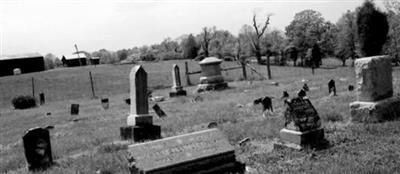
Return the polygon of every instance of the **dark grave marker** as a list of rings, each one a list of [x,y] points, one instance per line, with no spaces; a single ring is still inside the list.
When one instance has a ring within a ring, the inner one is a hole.
[[[156,114],[161,118],[168,116],[165,114],[165,113],[158,104],[156,104],[152,107]]]
[[[328,86],[329,94],[333,93],[334,96],[336,96],[336,89],[335,82],[332,78],[328,83]]]
[[[215,122],[210,122],[207,127],[210,129],[215,128],[219,125]]]
[[[79,115],[79,104],[71,104],[71,115]]]
[[[349,91],[353,91],[354,90],[354,86],[353,85],[349,85],[348,88]]]
[[[254,105],[260,104],[261,103],[263,107],[263,112],[267,110],[271,111],[272,112],[273,112],[272,101],[271,97],[265,96],[266,97],[259,98],[253,101]]]
[[[302,89],[298,92],[298,97],[300,98],[304,98],[306,95],[306,91]]]
[[[309,88],[307,84],[308,83],[304,83],[303,87],[302,88],[303,90],[307,92],[308,90],[309,92]]]
[[[39,99],[40,105],[46,104],[45,103],[45,97],[44,93],[40,93],[39,95]]]
[[[289,95],[287,91],[283,91],[282,99],[283,98],[289,98]]]
[[[43,170],[44,170],[49,167],[53,164],[50,139],[49,132],[47,129],[39,128],[33,128],[26,131],[24,136],[23,137],[23,144],[28,167],[28,170],[32,171]]]
[[[131,145],[128,148],[128,159],[130,171],[134,174],[139,173],[147,174],[152,173],[172,173],[176,174],[197,173],[202,173],[206,174],[215,173],[243,173],[245,168],[244,164],[237,162],[235,158],[234,148],[225,137],[219,129],[208,129],[208,130],[191,133],[143,143]]]
[[[101,102],[103,109],[107,110],[109,107],[109,99],[108,98],[105,98],[101,99]]]
[[[280,136],[282,141],[284,145],[292,147],[297,149],[301,149],[305,147],[314,146],[318,146],[322,142],[324,136],[324,132],[321,126],[321,121],[319,116],[317,112],[311,103],[309,99],[298,97],[290,100],[286,100],[286,109],[284,113],[285,124],[285,128],[280,131]]]

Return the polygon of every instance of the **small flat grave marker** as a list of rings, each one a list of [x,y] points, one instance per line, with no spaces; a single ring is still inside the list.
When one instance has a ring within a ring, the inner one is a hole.
[[[40,101],[39,99],[40,102],[40,105],[44,105],[45,103],[45,97],[44,93],[40,93],[39,96]]]
[[[328,83],[328,86],[329,94],[332,94],[332,92],[335,97],[336,95],[336,89],[335,82],[332,78]]]
[[[43,170],[49,167],[53,164],[50,139],[49,132],[47,129],[39,128],[33,128],[26,131],[24,136],[23,137],[23,144],[28,167],[28,170],[32,171]]]
[[[104,110],[107,110],[109,107],[109,99],[107,98],[103,98],[102,100],[101,98],[101,103]]]
[[[234,147],[230,144],[222,133],[217,129],[208,129],[208,130],[157,140],[139,144],[130,145],[128,148],[129,155],[128,160],[131,173],[155,174],[164,173],[177,173],[181,174],[188,173],[220,173],[232,171],[233,173],[244,169],[244,165],[236,162],[235,158]]]

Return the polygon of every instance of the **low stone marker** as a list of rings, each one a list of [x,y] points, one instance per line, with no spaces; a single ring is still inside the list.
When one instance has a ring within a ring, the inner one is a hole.
[[[308,90],[309,92],[309,88],[307,84],[308,83],[304,83],[303,87],[302,88],[303,90],[307,92]]]
[[[44,105],[45,103],[45,96],[43,92],[39,94],[39,101],[40,105]]]
[[[24,147],[28,170],[32,171],[43,170],[44,170],[49,167],[53,164],[53,160],[52,156],[50,139],[49,132],[47,129],[39,128],[33,128],[26,131],[24,136],[23,137],[23,145]]]
[[[168,116],[165,114],[165,113],[158,104],[156,104],[152,107],[156,114],[161,118]]]
[[[180,73],[179,68],[175,63],[173,66],[172,72],[172,76],[173,84],[171,88],[171,92],[169,94],[170,97],[185,96],[187,95],[187,93],[183,88],[181,84]]]
[[[333,95],[332,94],[332,92],[335,97],[336,95],[336,89],[335,82],[332,78],[328,83],[328,88],[329,94]]]
[[[130,114],[127,119],[127,126],[120,127],[120,131],[121,139],[124,140],[132,139],[136,142],[139,142],[148,140],[152,140],[161,138],[161,127],[157,125],[153,125],[153,119],[152,115],[149,115],[148,106],[147,78],[147,74],[141,65],[136,65],[138,66],[133,67],[131,71],[129,76],[130,80]]]
[[[237,161],[236,162],[234,148],[225,137],[219,129],[209,129],[201,131],[162,139],[128,146],[128,157],[129,167],[132,174],[150,174],[172,173],[176,174],[197,173],[207,174],[216,173],[243,173],[245,166]]]
[[[356,90],[357,94],[357,101],[350,103],[351,116],[351,120],[357,122],[380,122],[386,120],[391,120],[400,117],[400,97],[397,96],[393,97],[392,70],[391,59],[386,56],[375,56],[358,59],[355,62],[356,82],[357,86]]]
[[[287,91],[283,91],[283,94],[281,98],[284,99],[285,98],[289,98],[289,93]]]
[[[79,115],[79,104],[71,104],[71,115]]]
[[[321,127],[321,121],[316,110],[308,99],[298,97],[286,101],[286,109],[284,113],[285,123],[285,128],[281,129],[280,134],[281,141],[276,145],[282,145],[290,147],[297,149],[303,149],[309,147],[317,147],[323,142],[324,138],[324,131]]]
[[[107,110],[109,107],[109,99],[107,98],[103,98],[102,100],[101,98],[101,103],[104,110]]]
[[[200,84],[198,85],[197,92],[200,92],[210,90],[215,90],[224,89],[228,87],[227,83],[225,82],[221,72],[221,68],[220,65],[223,61],[215,57],[208,57],[199,62],[200,68],[201,66],[201,71]]]

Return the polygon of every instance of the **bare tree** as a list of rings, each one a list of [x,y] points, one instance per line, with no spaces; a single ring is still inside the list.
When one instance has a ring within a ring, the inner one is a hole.
[[[250,37],[251,42],[253,47],[253,50],[257,60],[258,64],[265,64],[265,62],[263,62],[261,56],[262,56],[261,51],[261,45],[260,41],[266,30],[269,24],[271,14],[268,14],[265,20],[264,25],[260,24],[257,24],[256,15],[256,13],[254,13],[253,16],[253,27],[255,31],[255,33],[254,37]],[[268,79],[271,79],[270,62],[270,57],[268,54],[267,59],[267,63]]]
[[[211,40],[215,38],[216,34],[215,29],[216,31],[215,27],[211,28],[204,27],[203,29],[202,38],[201,45],[204,52],[204,56],[207,57],[209,57],[209,47]]]

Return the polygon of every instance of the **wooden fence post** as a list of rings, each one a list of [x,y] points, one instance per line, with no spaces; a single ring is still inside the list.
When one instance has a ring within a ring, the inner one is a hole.
[[[91,86],[91,87],[93,98],[96,98],[94,88],[92,76],[91,71],[89,71]]]
[[[35,97],[35,88],[34,85],[35,87],[34,82],[34,77],[32,77],[32,96]]]
[[[243,76],[244,80],[247,80],[247,75],[245,63],[242,62],[240,63],[242,67]]]
[[[192,85],[190,79],[189,74],[189,70],[188,63],[189,62],[185,61],[185,73],[187,84],[188,86]]]

